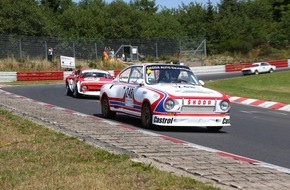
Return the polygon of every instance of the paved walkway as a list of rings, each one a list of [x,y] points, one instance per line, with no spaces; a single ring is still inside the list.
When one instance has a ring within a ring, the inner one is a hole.
[[[225,190],[229,189],[282,190],[286,190],[290,189],[290,173],[289,169],[283,168],[223,152],[182,141],[143,130],[136,129],[129,126],[87,115],[48,104],[32,100],[24,97],[9,93],[0,89],[0,107],[11,111],[16,114],[23,116],[52,129],[80,138],[86,142],[105,149],[114,153],[123,153],[131,155],[132,160],[149,163],[163,170],[169,171],[179,175],[184,175],[208,183]]]

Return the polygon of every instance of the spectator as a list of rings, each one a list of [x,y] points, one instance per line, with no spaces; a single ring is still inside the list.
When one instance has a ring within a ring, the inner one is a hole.
[[[108,55],[107,48],[105,48],[103,52],[103,59],[104,61],[108,61],[109,57]]]
[[[53,56],[53,49],[50,47],[48,50],[48,61],[52,62]]]

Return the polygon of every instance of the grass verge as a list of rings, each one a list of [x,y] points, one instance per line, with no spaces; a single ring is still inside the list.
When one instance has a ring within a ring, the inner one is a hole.
[[[92,189],[111,190],[116,189],[120,190],[139,189],[139,190],[162,189],[174,190],[179,189],[214,190],[215,188],[202,183],[187,177],[177,176],[165,171],[161,171],[147,164],[132,162],[127,155],[116,155],[87,144],[73,137],[52,131],[47,128],[15,115],[0,108],[0,189],[5,190],[11,189],[15,190],[19,189],[23,190],[28,189],[67,189],[71,190],[88,189]]]
[[[210,88],[224,92],[224,93],[232,96],[236,96],[250,98],[279,102],[290,104],[290,71],[285,71],[281,72],[277,72],[270,74],[251,75],[228,79],[219,80],[215,81],[208,81],[205,86]]]

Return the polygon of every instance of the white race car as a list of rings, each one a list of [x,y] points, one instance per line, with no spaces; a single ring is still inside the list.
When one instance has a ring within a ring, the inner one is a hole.
[[[203,82],[198,80],[190,68],[184,65],[162,64],[137,64],[128,67],[121,71],[114,81],[103,85],[100,92],[100,98],[102,114],[105,118],[114,118],[117,112],[126,114],[135,117],[140,118],[144,128],[150,128],[156,125],[163,126],[189,126],[206,127],[210,130],[214,131],[218,131],[225,126],[230,126],[230,101],[226,95],[216,91],[206,88],[202,86]]]
[[[241,70],[243,74],[244,75],[255,74],[257,75],[261,73],[270,73],[274,72],[275,69],[276,71],[276,66],[270,65],[269,63],[265,62],[257,62],[259,63],[254,63],[249,67],[244,68]]]

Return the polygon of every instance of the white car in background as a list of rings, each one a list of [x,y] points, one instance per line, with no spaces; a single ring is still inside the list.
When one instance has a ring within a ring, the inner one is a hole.
[[[254,63],[249,67],[247,67],[241,70],[243,74],[244,75],[255,74],[257,75],[261,73],[271,73],[275,71],[276,70],[276,66],[274,66],[270,64],[267,62],[257,62],[259,63]]]

